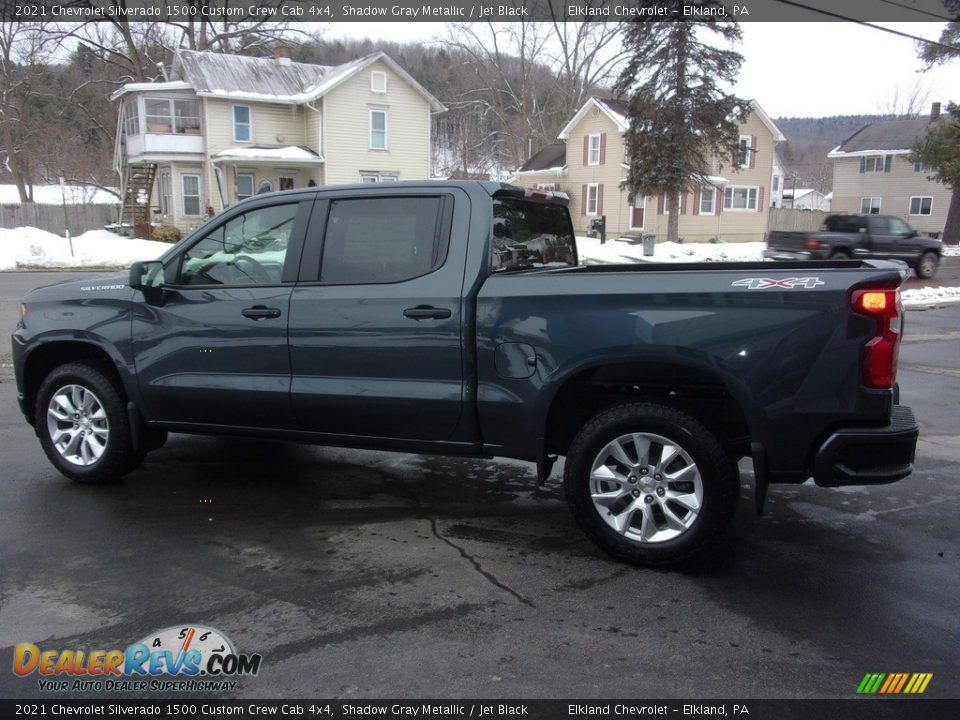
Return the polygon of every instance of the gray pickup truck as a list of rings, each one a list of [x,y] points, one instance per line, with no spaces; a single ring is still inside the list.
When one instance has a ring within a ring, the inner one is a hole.
[[[931,278],[935,274],[943,253],[941,241],[918,233],[899,217],[884,215],[860,215],[834,214],[826,217],[820,232],[794,231],[769,231],[764,258],[776,260],[844,260],[865,258],[899,260],[913,268],[920,278]]]
[[[918,430],[910,409],[897,405],[896,362],[903,315],[898,292],[907,270],[883,261],[850,262],[831,269],[805,263],[580,266],[565,197],[493,183],[425,182],[306,189],[258,196],[232,206],[174,246],[158,261],[135,263],[128,275],[65,283],[31,291],[24,299],[12,343],[20,407],[52,463],[62,474],[81,482],[107,482],[130,472],[172,432],[244,435],[342,446],[532,461],[545,483],[558,456],[565,456],[564,482],[569,505],[586,534],[616,558],[661,566],[687,559],[717,540],[739,501],[738,460],[752,457],[758,510],[770,483],[800,483],[812,476],[820,486],[887,483],[911,473]]]

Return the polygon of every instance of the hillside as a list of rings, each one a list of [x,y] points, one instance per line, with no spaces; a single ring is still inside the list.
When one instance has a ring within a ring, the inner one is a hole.
[[[829,192],[832,188],[832,164],[826,154],[866,124],[886,119],[882,116],[870,115],[853,115],[818,118],[777,118],[773,120],[788,140],[778,145],[778,154],[784,164],[787,177],[786,187],[794,187],[793,175],[798,175],[796,186],[816,188],[822,192]]]

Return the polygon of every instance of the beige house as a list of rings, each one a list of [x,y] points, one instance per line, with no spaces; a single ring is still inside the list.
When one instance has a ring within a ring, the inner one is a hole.
[[[668,216],[674,210],[664,196],[634,199],[620,186],[626,176],[627,161],[623,136],[629,125],[626,107],[618,101],[591,96],[558,135],[563,143],[549,146],[540,151],[519,169],[514,180],[523,186],[562,191],[569,195],[575,231],[585,233],[594,218],[605,216],[608,236],[652,234],[661,240],[666,237]],[[774,147],[785,138],[758,104],[752,101],[750,115],[740,127],[741,153],[735,168],[714,160],[708,171],[708,183],[682,198],[679,223],[680,238],[692,242],[719,240],[728,242],[762,240],[767,227],[771,179],[773,175]]]
[[[124,222],[173,224],[185,231],[200,225],[209,214],[257,193],[320,185],[426,179],[431,175],[431,116],[446,108],[383,52],[333,67],[291,62],[285,52],[272,59],[179,50],[165,82],[126,84],[111,97],[121,103],[114,162],[125,189]]]
[[[834,163],[832,212],[885,214],[903,217],[915,230],[938,237],[943,231],[951,198],[951,190],[942,184],[928,179],[931,170],[907,159],[916,139],[924,133],[930,122],[939,118],[940,106],[935,102],[930,117],[879,122],[866,125],[828,154]]]

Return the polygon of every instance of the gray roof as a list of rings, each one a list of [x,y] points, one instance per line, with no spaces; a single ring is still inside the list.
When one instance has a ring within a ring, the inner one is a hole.
[[[566,165],[566,144],[561,142],[546,146],[537,152],[519,168],[518,172],[528,172],[548,169],[562,167]]]
[[[886,151],[905,150],[910,150],[918,137],[924,133],[930,122],[928,116],[920,118],[877,122],[866,125],[844,141],[832,152],[843,153],[849,153],[876,150]]]
[[[179,50],[174,63],[174,73],[191,84],[198,93],[226,93],[259,94],[268,97],[288,97],[306,94],[353,64],[358,61],[335,67],[293,62],[284,63],[274,58],[264,58],[185,50]]]
[[[627,104],[618,99],[606,98],[595,96],[595,99],[605,105],[614,112],[627,117],[629,116],[629,108]]]

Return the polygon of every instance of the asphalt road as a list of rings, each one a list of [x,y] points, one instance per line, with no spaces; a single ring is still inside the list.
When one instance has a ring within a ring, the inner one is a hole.
[[[908,312],[900,378],[903,402],[913,405],[923,430],[915,474],[892,486],[825,491],[814,486],[773,486],[764,519],[752,515],[749,463],[742,464],[744,485],[738,516],[719,547],[693,567],[671,572],[637,569],[611,561],[580,535],[565,507],[556,469],[549,485],[537,490],[530,465],[355,451],[176,435],[120,485],[88,488],[67,482],[51,468],[17,409],[12,380],[0,381],[0,688],[0,698],[41,696],[35,677],[20,680],[10,672],[14,644],[29,641],[47,648],[120,649],[159,628],[199,622],[224,631],[241,651],[263,653],[261,674],[240,681],[239,697],[592,697],[616,700],[649,697],[850,697],[866,672],[933,672],[928,697],[960,697],[960,491],[957,486],[960,435],[956,410],[960,387],[960,304],[943,309]],[[48,280],[38,274],[0,277],[0,312],[11,318],[19,285]]]

